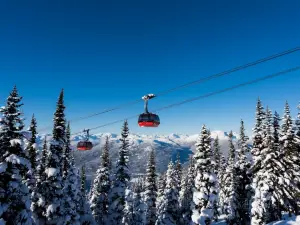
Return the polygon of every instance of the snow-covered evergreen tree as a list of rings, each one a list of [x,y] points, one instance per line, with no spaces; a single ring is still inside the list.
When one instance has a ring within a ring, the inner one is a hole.
[[[224,188],[224,212],[227,216],[228,225],[229,224],[233,224],[235,223],[237,218],[236,211],[237,208],[236,203],[236,178],[235,163],[236,159],[235,148],[233,142],[233,134],[231,130],[228,136],[229,142],[229,149],[228,156],[227,165],[224,176],[224,184],[223,182]]]
[[[214,166],[215,164],[214,171],[217,176],[220,169],[221,152],[220,147],[218,135],[214,141],[213,147],[213,151],[214,163]]]
[[[262,162],[264,158],[262,152],[264,148],[263,141],[264,132],[264,128],[263,123],[264,123],[265,115],[264,109],[261,103],[260,99],[258,99],[256,110],[255,126],[253,130],[253,147],[251,151],[254,163],[252,167],[253,176],[253,180],[252,185],[255,192],[254,198],[252,203],[251,216],[251,224],[255,225],[258,224],[263,224],[265,223],[264,214],[264,205],[261,193],[257,188],[256,192],[256,187],[258,184],[260,180],[260,172],[262,169]]]
[[[117,225],[121,224],[124,215],[125,199],[125,191],[128,186],[128,183],[130,179],[129,168],[128,169],[129,144],[128,137],[129,133],[128,124],[126,120],[123,126],[120,140],[121,144],[119,152],[119,159],[116,166],[115,174],[114,179],[109,197],[109,208],[108,213],[109,213],[108,217],[109,221],[108,223],[112,224]]]
[[[293,121],[290,114],[290,109],[288,103],[286,102],[283,119],[282,118],[282,123],[280,137],[279,141],[280,143],[280,157],[281,161],[285,168],[281,171],[284,175],[285,180],[280,180],[280,184],[281,182],[285,188],[285,205],[283,206],[287,211],[298,213],[297,201],[300,191],[299,192],[300,182],[299,184],[300,178],[300,161],[298,149],[297,139],[294,130]]]
[[[175,165],[175,175],[178,177],[176,178],[178,181],[178,188],[177,188],[180,193],[181,188],[182,172],[182,166],[180,160],[180,155],[178,151],[177,153]]]
[[[32,169],[28,171],[28,172],[25,176],[27,180],[26,183],[29,188],[30,192],[32,193],[34,187],[36,182],[35,175],[36,177],[37,158],[37,153],[36,136],[37,132],[36,130],[37,124],[35,118],[33,114],[31,121],[31,125],[30,123],[29,131],[31,132],[31,137],[28,142],[28,144],[26,148],[26,154],[31,163],[31,167]]]
[[[145,205],[143,201],[142,200],[141,194],[142,190],[142,183],[137,183],[134,187],[132,191],[131,190],[127,190],[128,193],[127,193],[124,217],[122,222],[126,225],[145,225],[146,221],[145,216]]]
[[[62,169],[63,177],[64,181],[68,176],[68,174],[71,166],[70,159],[70,155],[72,150],[71,146],[71,142],[70,138],[71,138],[70,128],[70,124],[69,121],[66,130],[66,144],[64,148]]]
[[[280,130],[280,121],[281,119],[278,113],[275,111],[273,118],[273,131],[274,145],[278,147],[279,147]]]
[[[111,186],[110,185],[109,172],[110,174],[109,165],[110,161],[109,156],[109,139],[110,138],[106,137],[105,145],[104,145],[101,158],[101,163],[99,168],[96,173],[96,176],[93,183],[92,190],[92,195],[90,199],[90,202],[92,213],[98,225],[104,225],[107,223],[108,207],[108,194]]]
[[[63,158],[63,152],[65,147],[66,135],[66,131],[65,116],[64,112],[65,108],[64,103],[64,94],[62,89],[57,104],[56,112],[54,114],[54,119],[53,138],[50,142],[50,147],[47,153],[47,157],[45,169],[45,180],[41,184],[41,186],[36,194],[38,198],[38,205],[33,205],[33,210],[39,212],[37,213],[34,212],[34,218],[37,224],[55,224],[59,225],[64,223],[65,216],[65,212],[63,202],[63,189],[64,187],[62,170]]]
[[[227,161],[223,153],[221,155],[220,164],[220,168],[219,168],[217,177],[218,179],[218,184],[219,192],[218,201],[219,211],[222,213],[224,213],[225,199],[225,181],[226,175]]]
[[[158,206],[159,206],[163,198],[164,194],[164,192],[166,184],[166,175],[165,173],[161,173],[158,177],[157,186],[158,191],[157,192],[156,207],[158,211]]]
[[[47,144],[46,136],[45,135],[43,147],[40,158],[39,163],[37,167],[36,177],[36,181],[35,186],[32,193],[32,200],[31,209],[33,213],[33,218],[36,224],[39,225],[45,224],[44,209],[44,205],[45,201],[43,196],[41,194],[43,191],[42,186],[46,178],[45,169],[46,168],[47,152],[48,151]]]
[[[65,184],[64,187],[63,191],[64,195],[63,201],[63,205],[65,212],[65,216],[64,220],[65,224],[71,224],[75,225],[80,224],[80,215],[78,209],[79,199],[79,195],[78,195],[80,191],[78,187],[78,183],[79,181],[77,175],[77,170],[75,166],[73,154],[71,152],[71,136],[70,125],[69,122],[67,127],[66,134],[66,142],[63,161],[64,162],[63,167],[63,176]]]
[[[210,224],[214,216],[214,205],[217,198],[217,181],[212,162],[211,157],[212,153],[211,146],[211,139],[205,125],[203,125],[200,136],[196,143],[196,152],[194,156],[195,164],[196,175],[195,182],[195,190],[193,196],[193,200],[194,204],[193,208],[192,221],[196,224]]]
[[[85,167],[85,163],[81,168],[81,173],[80,175],[81,179],[81,183],[80,190],[83,196],[86,196],[86,176]]]
[[[179,200],[178,183],[175,166],[172,161],[170,161],[167,172],[166,177],[166,185],[163,198],[158,207],[158,215],[156,223],[156,225],[175,225],[179,223],[180,216],[179,213],[180,212],[179,207]]]
[[[150,153],[149,159],[146,172],[146,178],[145,189],[144,196],[145,194],[146,214],[146,219],[145,224],[148,225],[154,225],[156,221],[156,203],[157,195],[156,176],[155,156],[154,150],[152,149]]]
[[[280,197],[277,192],[281,192],[279,182],[281,176],[282,176],[281,169],[284,165],[279,161],[279,153],[274,146],[274,137],[272,131],[273,124],[272,123],[272,115],[271,111],[267,107],[266,113],[265,122],[264,122],[266,130],[265,135],[263,139],[261,154],[259,160],[260,164],[261,165],[257,166],[257,161],[254,161],[254,173],[253,186],[255,193],[251,211],[252,217],[251,221],[253,225],[258,224],[265,224],[280,218],[281,211],[278,208],[278,201]]]
[[[192,214],[192,209],[191,209],[193,202],[193,191],[195,179],[194,173],[195,175],[195,168],[194,164],[193,157],[190,157],[190,162],[187,174],[184,179],[182,185],[180,196],[180,212],[181,216],[180,220],[180,224],[184,225],[188,225],[191,224],[192,220],[191,218]]]
[[[0,204],[0,224],[24,224],[28,225],[32,224],[30,205],[31,203],[29,190],[24,179],[26,174],[31,171],[31,164],[26,156],[23,144],[23,138],[21,132],[24,127],[21,109],[22,103],[21,104],[22,97],[19,96],[17,88],[15,86],[7,99],[5,106],[1,108],[0,112],[2,115],[0,122],[0,149],[1,153],[0,160]]]
[[[241,120],[240,134],[240,138],[238,142],[237,159],[235,165],[235,169],[236,183],[235,192],[236,199],[235,197],[236,213],[236,218],[235,220],[237,225],[246,225],[250,223],[250,209],[249,205],[251,197],[251,176],[250,171],[251,165],[247,158],[246,153],[250,152],[247,143],[249,139],[245,134],[244,122]]]
[[[33,114],[31,121],[30,127],[29,130],[31,133],[31,137],[28,144],[27,149],[29,160],[30,160],[33,173],[35,173],[37,165],[37,152],[36,137],[37,133],[36,129],[37,127],[37,123],[35,118]]]
[[[77,197],[78,201],[77,208],[77,212],[79,213],[80,219],[80,224],[83,225],[95,225],[96,223],[91,211],[90,206],[87,201],[85,190],[85,185],[86,181],[85,170],[83,166],[81,170],[81,171],[80,175],[78,169],[77,171],[78,189],[80,190]]]

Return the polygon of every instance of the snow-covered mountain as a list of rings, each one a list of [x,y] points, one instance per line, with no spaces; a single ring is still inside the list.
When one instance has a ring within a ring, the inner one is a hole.
[[[190,154],[192,154],[195,150],[195,144],[200,134],[190,135],[181,134],[159,135],[151,135],[135,134],[131,133],[129,136],[130,146],[130,165],[133,176],[137,174],[145,173],[149,153],[151,148],[155,149],[156,154],[157,170],[159,173],[165,171],[167,168],[168,163],[170,159],[175,159],[178,152],[179,152],[182,163],[186,163]],[[78,168],[85,164],[87,172],[87,179],[93,179],[93,176],[98,168],[100,163],[100,158],[103,145],[104,145],[106,136],[109,136],[111,148],[110,153],[112,158],[112,162],[115,163],[117,159],[120,142],[120,135],[109,133],[101,133],[99,134],[91,135],[90,138],[94,145],[93,149],[89,151],[77,151],[76,146],[77,142],[84,139],[84,135],[78,135],[72,136],[72,144],[74,151],[74,155]],[[227,155],[228,137],[229,132],[219,131],[211,131],[211,136],[213,140],[218,136],[220,141],[221,149]],[[38,136],[38,145],[41,146],[45,135]],[[239,137],[235,132],[234,135],[234,142],[236,143]],[[46,135],[47,140],[51,139],[51,135]],[[29,139],[30,134],[25,134]]]
[[[177,134],[163,135],[149,135],[129,134],[130,146],[130,162],[131,170],[133,174],[145,173],[149,152],[151,148],[155,149],[156,155],[157,167],[158,173],[165,171],[167,168],[168,163],[170,159],[175,159],[178,152],[179,152],[182,163],[186,163],[190,154],[192,154],[195,150],[195,144],[199,136],[198,134],[192,135]],[[106,136],[110,136],[111,149],[110,151],[113,162],[116,162],[118,156],[119,142],[120,136],[115,134],[107,133],[101,134],[103,133],[90,136],[90,141],[93,141],[94,147],[92,150],[83,152],[79,151],[75,151],[75,158],[78,166],[86,165],[88,175],[92,176],[98,168],[100,161],[101,150]],[[219,137],[221,148],[224,153],[227,154],[228,138],[228,132],[218,131],[212,131],[211,135],[213,139]],[[72,137],[72,144],[75,148],[77,141],[84,139],[84,136],[78,135]],[[234,140],[237,141],[238,135],[234,133]]]

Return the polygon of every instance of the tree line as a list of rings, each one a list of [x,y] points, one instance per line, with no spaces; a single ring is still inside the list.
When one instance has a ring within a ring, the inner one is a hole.
[[[246,134],[243,119],[240,123],[239,139],[235,145],[232,131],[228,136],[228,156],[221,151],[218,137],[213,139],[209,130],[204,124],[197,140],[195,153],[191,156],[188,167],[182,167],[179,155],[175,161],[170,161],[166,172],[158,175],[156,171],[155,158],[155,148],[150,151],[146,172],[143,178],[133,181],[131,178],[129,157],[130,153],[129,130],[127,121],[122,125],[118,161],[113,165],[110,156],[110,142],[108,136],[103,144],[99,167],[95,175],[92,187],[87,192],[86,185],[85,167],[76,168],[71,143],[71,129],[65,115],[64,90],[60,93],[54,115],[52,136],[51,140],[44,139],[42,150],[38,151],[37,140],[37,123],[33,114],[29,129],[31,136],[26,140],[23,135],[24,121],[22,110],[22,99],[15,86],[7,98],[5,106],[1,107],[0,138],[0,224],[39,225],[95,224],[104,225],[186,225],[195,224],[208,225],[219,220],[221,215],[229,225],[260,225],[281,219],[283,212],[299,215],[300,197],[300,114],[293,121],[288,103],[285,106],[282,119],[277,112],[273,113],[268,107],[264,108],[260,100],[257,101],[255,125],[253,129],[252,145],[248,144],[250,139]]]

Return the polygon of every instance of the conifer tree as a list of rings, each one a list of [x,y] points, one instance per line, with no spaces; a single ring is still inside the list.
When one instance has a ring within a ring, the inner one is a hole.
[[[36,127],[36,120],[33,114],[29,130],[31,133],[31,137],[28,142],[28,144],[26,148],[26,154],[28,158],[31,163],[31,167],[32,169],[25,175],[26,183],[29,189],[30,193],[32,193],[34,187],[36,182],[35,177],[36,173],[37,161],[37,154],[36,135],[37,134]]]
[[[81,174],[79,176],[79,172],[77,169],[78,191],[79,189],[77,199],[78,199],[77,208],[77,212],[79,213],[80,219],[80,224],[83,225],[95,225],[96,223],[91,211],[90,206],[87,201],[85,190],[86,189],[82,188],[86,186],[82,185],[86,183],[85,169],[81,170]]]
[[[71,145],[71,135],[70,128],[70,124],[69,121],[66,130],[66,144],[64,149],[63,158],[63,166],[62,164],[63,177],[64,181],[68,176],[68,173],[71,167],[70,156],[72,150]]]
[[[236,209],[236,221],[235,219],[237,225],[245,225],[250,223],[250,217],[249,204],[251,196],[251,178],[250,169],[251,165],[246,156],[246,153],[249,152],[249,148],[247,144],[248,138],[245,134],[244,122],[241,120],[240,134],[240,138],[238,142],[237,159],[235,165],[236,187],[235,192],[236,190],[236,197],[235,201]]]
[[[63,177],[65,185],[64,184],[63,193],[64,193],[63,200],[63,205],[65,212],[65,216],[64,220],[65,224],[78,224],[80,220],[79,221],[80,217],[78,209],[79,200],[79,196],[78,194],[80,191],[78,187],[77,169],[76,169],[73,155],[71,152],[71,136],[70,125],[69,122],[67,128],[66,132],[66,136],[64,152],[63,165]]]
[[[170,161],[167,172],[166,177],[166,185],[163,198],[158,208],[158,215],[156,223],[156,225],[174,225],[179,223],[179,201],[178,182],[177,177],[175,173],[176,173],[175,166],[172,161]]]
[[[19,96],[17,88],[15,86],[7,99],[5,106],[0,109],[2,116],[0,123],[0,154],[1,152],[0,161],[0,200],[1,204],[0,217],[0,223],[5,224],[25,224],[29,225],[32,224],[30,205],[31,203],[29,190],[25,182],[24,178],[27,173],[31,171],[31,164],[26,156],[23,145],[23,138],[21,132],[24,127],[21,109],[22,103],[21,104],[22,97]]]
[[[139,183],[135,184],[132,191],[129,191],[129,193],[126,200],[125,211],[124,215],[123,222],[126,225],[143,225],[146,223],[145,214],[145,206],[142,200],[141,194],[142,190],[142,182],[137,182]]]
[[[63,224],[65,217],[65,212],[63,202],[63,189],[64,187],[62,170],[63,158],[63,150],[65,146],[66,138],[66,131],[65,116],[64,112],[65,108],[64,103],[64,93],[62,89],[59,97],[56,110],[54,114],[54,120],[53,137],[50,143],[49,151],[48,149],[47,153],[47,157],[45,169],[45,179],[42,183],[39,189],[36,194],[38,198],[39,206],[35,210],[42,213],[38,215],[36,214],[34,215],[35,221],[42,221],[46,224]],[[41,219],[40,215],[44,215]]]
[[[218,177],[217,175],[218,180],[219,192],[218,201],[219,211],[224,214],[225,212],[224,208],[225,204],[225,180],[226,176],[227,161],[223,153],[221,154],[220,167],[218,171]]]
[[[144,196],[145,194],[146,214],[146,222],[145,220],[146,225],[154,225],[156,221],[156,205],[157,195],[156,176],[155,156],[154,150],[152,149],[150,153],[149,159],[146,172],[146,178],[145,191]]]
[[[193,159],[193,157],[190,157],[190,162],[187,174],[184,180],[183,179],[182,187],[180,195],[180,213],[182,217],[180,221],[180,224],[185,225],[190,225],[192,221],[191,217],[192,215],[192,211],[191,207],[193,202],[193,190],[195,179],[195,175],[194,177],[195,171],[195,167]]]
[[[36,177],[36,181],[35,186],[32,193],[32,200],[31,209],[33,213],[33,218],[35,222],[37,225],[41,224],[45,224],[44,209],[43,201],[41,201],[40,200],[40,196],[42,200],[44,199],[43,198],[41,194],[42,190],[42,186],[46,178],[45,169],[46,168],[47,152],[48,148],[47,147],[47,142],[46,137],[45,135],[43,147],[40,158],[39,163],[37,167]]]
[[[85,163],[81,168],[81,177],[80,175],[81,179],[81,185],[80,190],[83,196],[87,195],[86,194],[86,178]]]
[[[299,195],[300,179],[300,158],[297,146],[297,141],[294,130],[293,121],[291,117],[288,103],[286,102],[282,123],[280,137],[280,157],[281,161],[284,166],[284,170],[283,171],[285,179],[280,181],[285,188],[285,204],[283,207],[287,210],[291,212],[298,213],[297,199]]]
[[[272,123],[272,116],[271,112],[267,107],[265,120],[264,122],[266,130],[266,134],[263,139],[262,148],[260,152],[261,156],[259,170],[255,170],[253,182],[253,186],[255,193],[254,200],[253,200],[251,213],[252,215],[252,224],[265,224],[272,221],[280,217],[280,210],[276,210],[277,202],[279,197],[276,192],[280,190],[278,184],[279,178],[281,175],[280,171],[283,165],[281,163],[278,159],[279,154],[274,147],[274,137],[272,131],[273,124]],[[257,161],[253,161],[255,162],[255,166],[257,166]],[[258,167],[253,167],[256,169]]]
[[[129,168],[128,169],[129,144],[128,137],[129,133],[128,124],[126,120],[123,126],[120,140],[121,144],[119,152],[119,159],[116,166],[116,170],[112,187],[111,191],[109,195],[109,220],[111,224],[118,225],[122,223],[122,219],[124,215],[125,199],[125,191],[128,186],[128,183],[130,179]]]
[[[33,173],[35,173],[37,165],[37,157],[36,140],[37,130],[36,132],[37,125],[36,120],[34,116],[33,114],[29,130],[31,133],[31,139],[30,137],[29,143],[27,147],[28,156],[31,163]]]
[[[227,165],[224,176],[224,211],[227,216],[227,220],[228,224],[232,224],[236,223],[236,217],[237,219],[236,210],[237,209],[236,202],[236,178],[235,163],[236,157],[235,152],[235,148],[233,142],[233,134],[231,130],[228,136],[229,142],[229,149]]]
[[[195,190],[193,196],[193,201],[194,203],[192,219],[193,223],[198,224],[210,224],[213,218],[214,205],[217,198],[217,182],[211,158],[212,153],[211,146],[211,139],[205,126],[203,125],[200,136],[196,143],[196,152],[194,156],[195,164],[196,175],[195,182]]]
[[[260,179],[260,175],[262,168],[262,161],[264,156],[263,156],[262,152],[264,148],[263,142],[264,132],[264,127],[263,125],[265,117],[264,109],[261,103],[260,99],[259,98],[256,107],[256,111],[255,126],[253,130],[253,147],[251,151],[253,158],[254,163],[252,167],[253,177],[252,187],[253,187],[255,193],[253,203],[252,201],[251,218],[251,224],[255,225],[256,224],[261,224],[265,223],[263,216],[264,216],[263,211],[264,204],[262,198],[260,191],[256,191],[256,186],[257,186]]]
[[[180,155],[178,151],[177,153],[175,165],[175,173],[177,177],[176,179],[178,180],[178,190],[180,193],[181,188],[182,172],[182,166],[180,160]]]
[[[277,147],[279,147],[280,130],[280,121],[281,119],[278,113],[275,111],[273,119],[273,131],[274,145]]]
[[[157,187],[158,190],[157,193],[156,207],[158,210],[158,206],[159,206],[161,201],[162,201],[164,194],[164,192],[166,184],[166,175],[165,173],[161,173],[158,178]]]
[[[214,170],[214,171],[217,176],[220,169],[221,152],[220,147],[219,140],[218,135],[214,141],[213,148],[213,154],[215,167]]]
[[[90,199],[90,202],[92,213],[98,225],[104,225],[107,223],[108,207],[108,195],[110,188],[110,183],[109,172],[110,174],[109,165],[110,161],[109,156],[109,139],[110,138],[106,137],[105,145],[104,145],[101,158],[101,164],[99,168],[96,173],[96,176],[93,183],[92,191],[92,195]]]

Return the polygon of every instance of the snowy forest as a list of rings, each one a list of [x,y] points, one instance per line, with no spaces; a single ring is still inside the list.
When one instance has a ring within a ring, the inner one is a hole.
[[[233,132],[228,134],[228,156],[221,152],[218,138],[212,139],[209,128],[203,125],[196,143],[196,151],[191,155],[188,167],[184,167],[179,159],[169,162],[167,171],[157,174],[155,148],[149,153],[146,174],[138,179],[132,179],[129,159],[130,147],[128,139],[129,129],[127,121],[122,125],[118,161],[113,163],[110,156],[109,138],[107,138],[99,159],[100,163],[90,190],[86,190],[86,180],[85,167],[76,168],[71,142],[71,128],[65,114],[64,91],[60,92],[53,121],[52,139],[44,142],[42,150],[38,149],[36,142],[37,130],[37,122],[33,114],[29,129],[31,134],[30,138],[23,137],[24,121],[22,109],[22,99],[15,86],[6,100],[5,106],[1,107],[0,134],[0,225],[54,225],[96,225],[190,225],[195,224],[204,225],[217,224],[240,225],[262,225],[300,214],[300,112],[294,120],[287,101],[285,104],[282,116],[263,105],[259,98],[256,106],[255,121],[252,137],[246,136],[244,122],[240,121],[239,141],[236,148],[233,142]],[[247,143],[251,137],[253,145]]]

